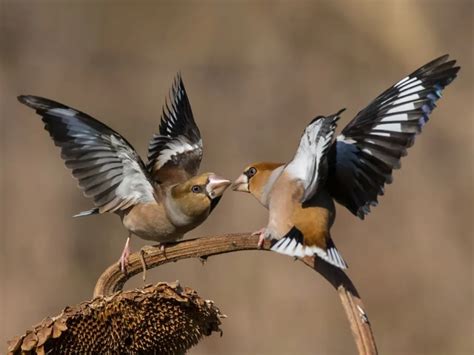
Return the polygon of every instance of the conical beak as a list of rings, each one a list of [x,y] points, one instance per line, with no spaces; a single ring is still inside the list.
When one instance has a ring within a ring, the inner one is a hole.
[[[215,174],[211,174],[209,177],[209,180],[207,184],[206,189],[208,196],[212,199],[222,196],[222,195],[227,188],[231,185],[230,181],[219,176]]]
[[[241,174],[233,183],[232,186],[232,190],[237,191],[245,192],[249,192],[248,183],[248,178],[245,174]]]

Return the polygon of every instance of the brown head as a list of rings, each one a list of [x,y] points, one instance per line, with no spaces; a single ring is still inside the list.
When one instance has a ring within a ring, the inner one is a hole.
[[[230,186],[231,182],[213,173],[203,173],[203,174],[193,177],[186,181],[172,187],[170,192],[173,199],[174,206],[178,208],[182,214],[192,220],[192,224],[198,224],[202,222],[216,206],[226,189]]]
[[[277,168],[285,164],[282,163],[277,163],[261,162],[259,163],[255,163],[250,165],[245,168],[243,173],[233,182],[232,187],[233,191],[238,191],[251,193],[254,196],[261,202],[262,193],[269,178],[273,171]]]

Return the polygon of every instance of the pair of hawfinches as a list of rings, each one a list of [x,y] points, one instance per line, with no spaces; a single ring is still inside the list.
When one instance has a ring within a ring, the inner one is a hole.
[[[331,264],[344,269],[347,265],[332,240],[330,230],[335,218],[335,200],[361,219],[376,205],[378,196],[384,194],[384,185],[392,182],[392,170],[400,167],[400,159],[414,142],[416,135],[421,132],[444,88],[456,77],[459,67],[445,55],[430,62],[407,76],[385,91],[355,116],[336,138],[334,132],[343,109],[332,115],[315,117],[305,129],[293,159],[287,163],[260,162],[248,165],[232,185],[233,190],[251,193],[270,212],[267,226],[258,232],[260,247],[266,238],[272,241],[272,250],[295,257],[316,255]],[[37,111],[55,144],[61,148],[61,156],[76,179],[85,196],[93,199],[95,207],[75,216],[85,216],[109,212],[118,214],[129,234],[119,262],[124,272],[130,251],[129,244],[131,234],[163,244],[181,239],[185,233],[203,223],[216,206],[231,182],[213,173],[198,173],[203,151],[202,139],[194,118],[182,78],[178,75],[173,85],[169,99],[164,106],[158,133],[153,135],[148,147],[148,163],[144,162],[126,139],[104,124],[82,112],[51,100],[35,96],[19,96],[19,101]]]

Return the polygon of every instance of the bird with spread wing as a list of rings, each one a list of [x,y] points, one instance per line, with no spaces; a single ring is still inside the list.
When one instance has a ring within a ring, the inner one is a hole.
[[[151,139],[148,151],[148,164],[144,163],[130,143],[118,133],[89,115],[54,101],[37,96],[23,95],[18,97],[20,102],[34,109],[41,116],[45,126],[56,146],[61,147],[61,156],[76,179],[85,196],[93,199],[95,207],[75,216],[86,216],[108,212],[118,214],[129,233],[120,261],[121,270],[126,272],[126,265],[130,251],[129,242],[132,234],[162,244],[179,240],[187,232],[204,222],[219,201],[230,182],[213,173],[205,173],[197,175],[202,156],[203,148],[200,132],[195,122],[187,94],[181,77],[179,74],[174,81],[169,100],[164,106],[159,131]]]
[[[460,68],[446,55],[432,61],[401,80],[380,95],[352,119],[337,138],[333,140],[337,122],[343,110],[333,115],[316,117],[305,129],[293,160],[286,164],[262,162],[249,165],[233,184],[233,190],[251,193],[264,206],[269,210],[269,221],[267,227],[257,232],[260,247],[266,238],[272,240],[272,251],[296,257],[317,255],[328,263],[344,269],[347,265],[332,240],[330,230],[335,218],[334,200],[340,203],[355,215],[362,219],[370,212],[370,207],[377,205],[378,196],[384,194],[384,185],[392,182],[392,170],[400,168],[400,160],[425,125],[444,88],[454,80]]]

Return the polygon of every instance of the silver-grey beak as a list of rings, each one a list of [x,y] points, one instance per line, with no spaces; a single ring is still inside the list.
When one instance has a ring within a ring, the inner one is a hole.
[[[232,186],[232,190],[237,191],[245,192],[249,192],[248,183],[248,178],[245,174],[241,174],[233,183]]]
[[[219,176],[215,174],[211,174],[209,177],[209,180],[207,184],[206,189],[208,196],[212,199],[222,196],[222,195],[227,188],[231,185],[230,181]]]

